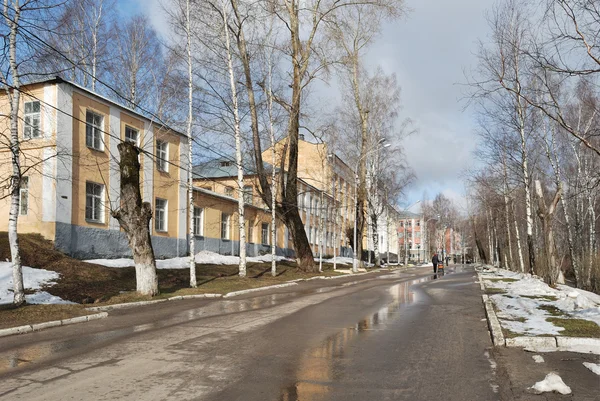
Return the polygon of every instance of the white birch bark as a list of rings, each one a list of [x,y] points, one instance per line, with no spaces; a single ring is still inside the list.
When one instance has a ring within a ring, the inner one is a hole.
[[[193,101],[193,80],[192,67],[191,44],[190,0],[186,0],[185,23],[187,60],[188,74],[188,104],[187,127],[188,151],[187,179],[188,209],[188,236],[190,280],[190,288],[197,288],[197,283],[195,257],[194,213],[193,188],[193,165],[192,161],[193,151],[192,125]]]
[[[272,258],[271,263],[271,274],[274,278],[277,274],[276,267],[276,262],[275,258],[276,254],[276,208],[277,188],[276,165],[276,144],[273,120],[273,107],[272,84],[272,67],[273,69],[271,54],[271,52],[268,59],[268,81],[267,100],[269,123],[269,132],[272,152],[271,153],[272,160],[271,161],[272,166],[271,179],[271,254]]]
[[[511,203],[513,215],[513,220],[515,228],[515,233],[518,255],[520,272],[523,273],[525,272],[524,263],[524,259],[521,242],[519,226],[518,222],[514,208],[514,204],[512,201]]]
[[[17,60],[17,44],[18,26],[21,10],[18,0],[9,5],[9,0],[4,0],[4,18],[10,30],[9,37],[9,65],[12,82],[13,90],[6,89],[10,100],[10,145],[12,172],[10,187],[11,191],[11,200],[9,213],[8,232],[12,266],[13,290],[13,305],[19,306],[25,303],[25,299],[20,251],[17,230],[20,201],[21,172],[20,163],[20,145],[18,131],[20,96],[20,79]]]
[[[337,208],[339,205],[335,202],[337,202],[337,180],[334,173],[333,174],[334,178],[333,179],[333,187],[332,191],[333,201],[333,211],[335,215],[332,233],[333,239],[333,270],[335,271],[337,268],[337,264],[336,260],[337,254],[337,232],[339,224],[339,216],[340,214]],[[333,172],[333,166],[331,171]]]
[[[326,208],[324,205],[323,190],[320,190],[320,206],[321,210],[316,212],[320,213],[319,214],[318,231],[319,229],[319,240],[318,238],[319,243],[318,248],[319,246],[319,272],[322,272],[323,250],[323,231],[324,215]]]
[[[228,70],[230,82],[232,101],[232,106],[234,117],[234,129],[236,149],[237,178],[238,192],[238,220],[239,242],[239,277],[246,277],[246,245],[245,224],[244,211],[245,213],[244,194],[244,175],[243,168],[241,134],[236,84],[233,66],[232,55],[230,41],[226,3],[224,1],[223,6],[223,25],[227,55]]]

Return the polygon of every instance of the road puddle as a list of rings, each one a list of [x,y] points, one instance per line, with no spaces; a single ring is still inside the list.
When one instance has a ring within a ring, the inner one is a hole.
[[[385,329],[386,325],[390,323],[402,313],[402,308],[418,301],[419,294],[410,289],[413,285],[441,278],[443,274],[432,275],[426,277],[393,285],[388,290],[392,301],[375,312],[357,322],[353,327],[348,327],[329,337],[317,347],[310,349],[301,357],[296,373],[296,379],[295,383],[283,389],[278,401],[316,401],[328,399],[332,382],[339,378],[343,371],[341,365],[345,357],[346,350],[356,346],[356,342],[377,331]]]

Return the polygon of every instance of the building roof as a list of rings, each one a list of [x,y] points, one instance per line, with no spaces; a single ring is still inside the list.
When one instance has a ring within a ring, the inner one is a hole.
[[[423,217],[423,215],[419,213],[416,213],[408,211],[399,211],[398,213],[401,219],[419,219]]]
[[[203,179],[208,178],[226,178],[237,177],[237,165],[236,161],[228,158],[218,158],[193,166],[193,178]],[[244,176],[249,176],[256,175],[257,172],[247,167],[243,167],[243,172]],[[264,168],[269,174],[271,170],[271,165],[266,162]]]
[[[131,114],[133,114],[150,123],[157,125],[163,126],[170,131],[181,136],[187,137],[188,136],[160,122],[158,122],[154,119],[150,119],[139,112],[112,100],[104,96],[90,90],[74,82],[68,80],[58,75],[46,79],[30,81],[21,85],[23,87],[40,84],[54,84],[65,83],[101,100],[102,101],[117,107]]]

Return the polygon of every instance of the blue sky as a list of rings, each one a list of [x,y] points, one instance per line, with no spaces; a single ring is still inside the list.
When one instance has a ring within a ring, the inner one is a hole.
[[[465,72],[474,67],[476,60],[474,54],[478,37],[484,39],[489,32],[484,13],[493,6],[493,0],[407,0],[407,5],[413,10],[405,18],[386,25],[366,58],[372,68],[380,66],[388,73],[395,73],[402,90],[402,118],[410,118],[417,133],[408,138],[404,144],[408,161],[417,175],[416,181],[407,193],[405,207],[423,198],[424,192],[431,198],[441,191],[460,205],[464,205],[464,189],[462,173],[474,164],[473,153],[476,147],[475,120],[472,110],[463,111],[465,104],[463,100],[464,92]],[[120,9],[146,13],[159,33],[166,34],[168,29],[158,0],[127,0],[118,2]]]

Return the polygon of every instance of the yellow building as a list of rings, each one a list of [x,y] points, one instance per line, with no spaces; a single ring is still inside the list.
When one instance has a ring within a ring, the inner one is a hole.
[[[20,214],[18,221],[18,233],[39,233],[54,242],[57,249],[80,258],[121,256],[130,254],[126,238],[118,223],[110,214],[119,205],[120,177],[117,145],[123,141],[135,142],[140,150],[142,200],[152,203],[154,210],[151,232],[155,253],[160,257],[183,255],[187,250],[186,187],[180,184],[186,181],[187,138],[181,134],[164,128],[136,112],[75,84],[58,77],[22,87],[19,132],[22,154],[21,161],[22,179]],[[12,170],[8,145],[0,148],[0,178],[5,184]],[[5,188],[0,205],[0,230],[7,231],[10,201]],[[0,108],[4,117],[0,122],[2,133],[9,131],[8,96],[3,92],[0,96]]]
[[[328,156],[327,147],[323,144],[315,144],[302,140],[299,144],[298,187],[298,207],[313,254],[318,255],[320,238],[323,238],[323,255],[331,256],[334,252],[338,255],[351,256],[352,252],[347,234],[354,224],[354,201],[353,172],[340,158],[334,155]],[[194,182],[195,187],[214,192],[235,202],[238,196],[237,169],[235,162],[228,159],[217,159],[194,167]],[[254,171],[244,170],[244,193],[246,205],[261,211],[254,217],[245,217],[262,234],[270,223],[270,213],[259,195],[260,186]],[[293,255],[293,245],[287,227],[278,220],[277,235],[278,254]],[[247,235],[249,244],[248,249],[249,254],[268,252],[267,242],[259,241],[258,236]],[[205,243],[202,249],[217,250],[217,244]],[[271,160],[271,149],[267,149],[263,154],[264,160]],[[280,152],[284,145],[281,141],[276,146],[276,152]],[[280,160],[279,153],[276,160]]]

